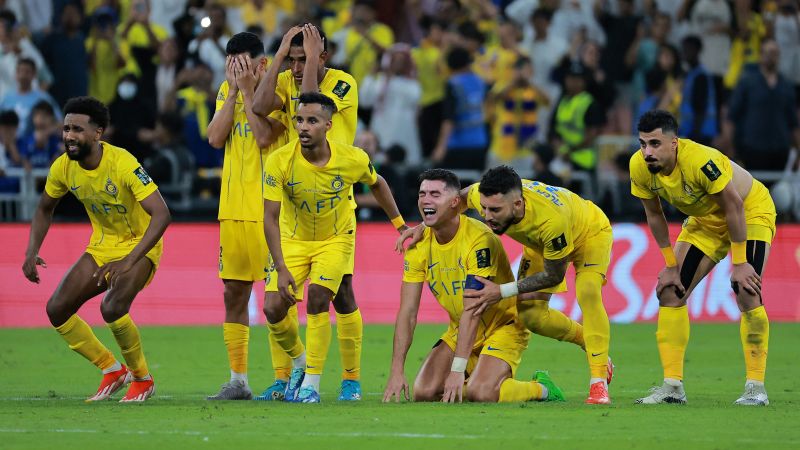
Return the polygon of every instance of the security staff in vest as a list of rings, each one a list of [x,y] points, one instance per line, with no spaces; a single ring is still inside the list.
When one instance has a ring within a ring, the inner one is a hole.
[[[587,78],[590,74],[588,68],[578,62],[573,62],[565,73],[563,94],[556,105],[550,128],[550,140],[560,159],[570,162],[573,170],[593,171],[597,164],[597,154],[594,142],[605,122],[605,114],[601,106],[587,90]]]
[[[700,62],[700,56],[702,49],[702,40],[693,34],[684,38],[682,42],[682,54],[687,71],[683,84],[681,104],[679,109],[680,115],[678,134],[680,138],[688,138],[696,142],[709,146],[718,133],[717,108],[715,87],[713,79]]]

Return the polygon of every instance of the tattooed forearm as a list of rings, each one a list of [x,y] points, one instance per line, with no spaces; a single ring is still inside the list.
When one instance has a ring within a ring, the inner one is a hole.
[[[544,260],[544,270],[522,279],[517,282],[519,294],[525,293],[534,292],[554,286],[562,281],[566,272],[568,261],[566,258],[558,260]]]

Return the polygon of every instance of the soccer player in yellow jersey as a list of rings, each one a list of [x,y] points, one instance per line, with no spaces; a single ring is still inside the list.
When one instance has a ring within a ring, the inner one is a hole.
[[[354,143],[357,124],[358,92],[356,81],[346,72],[324,67],[328,56],[325,34],[311,24],[291,28],[284,36],[275,57],[274,62],[267,71],[262,82],[257,89],[254,110],[261,114],[267,114],[278,109],[284,112],[284,124],[290,133],[290,139],[297,139],[297,132],[292,121],[297,112],[300,93],[307,92],[320,92],[333,100],[337,108],[332,118],[332,127],[327,134],[328,139],[350,145]],[[362,317],[355,300],[352,284],[354,261],[354,253],[333,303],[337,318],[337,335],[343,368],[340,400],[360,400],[360,359],[363,335]],[[291,359],[277,350],[274,339],[270,338],[276,382],[273,386],[278,386],[288,378],[291,367]],[[278,73],[283,61],[288,61],[289,69]],[[356,208],[352,190],[349,194],[352,210]],[[312,58],[306,55],[319,55]]]
[[[684,354],[689,340],[689,318],[685,301],[697,285],[731,249],[732,265],[731,284],[741,311],[740,334],[744,354],[746,377],[744,394],[734,402],[739,405],[765,405],[769,403],[764,384],[769,338],[769,323],[761,295],[761,278],[776,230],[774,204],[765,186],[746,171],[717,150],[676,136],[678,125],[676,119],[667,111],[655,110],[644,114],[638,124],[641,149],[632,156],[630,162],[631,192],[643,202],[649,227],[664,256],[666,267],[660,272],[656,291],[660,305],[656,337],[664,375],[664,385],[653,389],[651,394],[635,401],[644,404],[667,403],[686,403],[683,381]],[[678,237],[673,250],[661,204],[662,198],[688,216]]]
[[[262,41],[254,33],[244,32],[233,36],[226,45],[226,80],[221,84],[217,98],[215,114],[208,127],[209,144],[225,150],[221,181],[221,192],[218,218],[220,223],[219,275],[224,284],[225,321],[223,325],[223,336],[228,354],[231,378],[210,400],[246,400],[252,398],[247,376],[249,331],[248,303],[254,281],[265,279],[268,251],[263,231],[263,205],[262,184],[264,161],[270,151],[287,143],[285,128],[280,119],[280,111],[275,111],[268,117],[262,117],[254,113],[252,107],[255,88],[264,73],[267,62]]]
[[[264,229],[273,262],[268,272],[264,310],[270,330],[279,344],[292,359],[293,367],[285,395],[285,400],[299,402],[320,402],[319,384],[330,341],[329,304],[347,270],[355,245],[354,235],[355,219],[347,197],[353,183],[360,182],[368,184],[377,201],[399,230],[406,229],[387,183],[375,171],[366,153],[359,148],[327,139],[326,134],[332,125],[331,118],[336,108],[332,99],[320,93],[305,93],[300,96],[300,103],[295,119],[298,138],[269,155],[265,164],[264,197]],[[302,297],[303,281],[309,279],[307,315],[307,355],[299,336],[297,323],[287,318],[288,308]]]
[[[417,401],[461,402],[463,398],[476,402],[511,402],[537,400],[563,400],[563,395],[544,371],[537,371],[534,380],[525,382],[513,379],[531,334],[521,322],[517,314],[515,297],[509,297],[489,307],[479,317],[464,309],[471,304],[463,293],[482,288],[471,280],[477,275],[503,283],[514,279],[507,256],[498,237],[479,221],[461,215],[460,182],[454,173],[441,169],[431,169],[420,174],[418,207],[426,226],[422,240],[406,252],[400,306],[396,320],[391,371],[382,401],[409,399],[409,386],[404,373],[406,356],[412,341],[424,282],[449,315],[449,326],[427,356],[414,382],[413,399]],[[465,396],[463,392],[466,373],[468,378]]]
[[[93,231],[86,251],[68,271],[46,305],[49,321],[72,349],[90,361],[103,372],[103,378],[96,394],[85,401],[90,402],[108,399],[119,389],[131,383],[121,402],[141,402],[153,395],[155,388],[143,352],[139,331],[129,315],[129,310],[136,294],[150,282],[157,268],[162,252],[162,236],[171,219],[170,213],[155,184],[135,158],[125,150],[99,140],[109,123],[108,109],[102,102],[90,97],[78,97],[69,100],[64,107],[63,138],[66,150],[51,166],[43,193],[33,219],[23,270],[27,279],[35,283],[39,282],[38,266],[47,267],[38,253],[51,224],[54,210],[62,197],[70,191],[84,206],[91,221]],[[127,365],[121,364],[97,338],[87,323],[76,314],[84,303],[99,294],[104,294],[100,307],[102,315],[118,344]]]

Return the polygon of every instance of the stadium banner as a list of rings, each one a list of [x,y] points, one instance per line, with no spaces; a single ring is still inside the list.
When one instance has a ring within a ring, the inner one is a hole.
[[[224,320],[223,286],[217,275],[219,236],[217,223],[191,224],[175,223],[166,232],[164,254],[154,280],[136,299],[131,312],[139,325],[176,325],[219,324]],[[0,226],[0,283],[0,327],[31,327],[50,326],[44,308],[65,272],[81,254],[91,233],[90,224],[53,224],[40,253],[48,268],[40,268],[40,284],[29,283],[23,276],[21,269],[28,238],[29,224],[5,224]],[[618,223],[613,225],[614,243],[611,264],[603,294],[605,304],[611,320],[618,323],[653,321],[657,319],[658,305],[655,290],[658,272],[663,266],[663,259],[645,224]],[[392,250],[398,233],[388,224],[360,224],[358,229],[354,285],[357,299],[366,323],[393,323],[398,306],[403,257]],[[800,225],[780,225],[770,253],[763,284],[764,303],[772,321],[800,321]],[[688,301],[692,321],[737,322],[740,314],[730,287],[731,263],[726,257],[695,290]],[[574,271],[570,268],[567,275],[569,291],[552,296],[551,305],[579,321],[581,317],[574,290]],[[419,315],[419,322],[446,322],[446,315],[425,287]],[[258,325],[264,322],[261,306],[263,299],[263,283],[258,283],[252,291],[250,309],[251,322]],[[95,326],[103,323],[99,310],[99,299],[95,298],[82,308],[80,316]],[[515,271],[522,252],[521,246],[504,236],[503,240]],[[674,223],[670,228],[673,243],[681,227]]]

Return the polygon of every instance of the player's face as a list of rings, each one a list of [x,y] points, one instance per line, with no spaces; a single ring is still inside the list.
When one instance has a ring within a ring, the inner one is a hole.
[[[641,150],[649,171],[654,174],[661,172],[666,167],[674,167],[674,162],[676,157],[677,145],[677,137],[672,133],[663,133],[661,128],[658,128],[648,133],[642,132],[639,133],[639,138]]]
[[[289,52],[287,59],[287,61],[293,77],[298,86],[302,83],[304,69],[306,61],[306,57],[305,52],[302,46],[291,46]],[[319,69],[323,70],[327,55],[327,52],[323,52],[320,56]]]
[[[321,104],[305,104],[301,103],[298,107],[297,113],[295,117],[295,124],[298,134],[301,146],[304,148],[312,148],[321,144],[325,140],[326,132],[331,128],[331,118],[327,111],[323,110]]]
[[[418,208],[426,226],[435,228],[451,219],[459,213],[458,205],[459,201],[458,191],[454,189],[448,188],[445,182],[441,180],[423,180],[420,186],[418,194]]]
[[[519,193],[511,192],[505,194],[497,194],[490,196],[480,194],[480,201],[484,216],[485,222],[495,234],[500,235],[504,234],[507,229],[521,217],[522,208],[524,208],[524,204]]]
[[[94,145],[96,145],[102,134],[102,128],[99,128],[89,121],[89,117],[85,114],[67,114],[64,118],[64,127],[61,133],[68,158],[74,161],[80,161],[88,156],[91,152]]]

